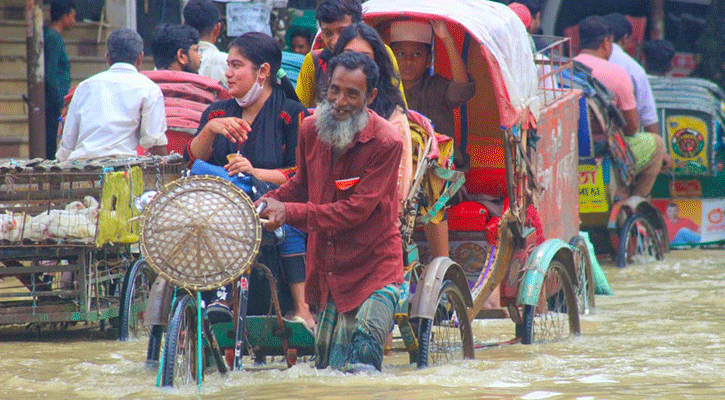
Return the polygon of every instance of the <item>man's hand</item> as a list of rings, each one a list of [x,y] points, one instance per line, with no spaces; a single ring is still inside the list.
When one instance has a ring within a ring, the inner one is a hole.
[[[255,170],[252,166],[250,161],[246,158],[240,155],[233,154],[228,156],[229,161],[230,162],[223,167],[228,171],[230,176],[234,176],[240,173],[246,173],[255,176]]]
[[[255,206],[262,202],[266,202],[266,206],[260,213],[260,218],[267,219],[267,223],[263,223],[264,228],[271,231],[285,224],[286,220],[286,211],[283,203],[268,197],[264,197],[255,202]]]
[[[224,118],[215,118],[210,120],[207,124],[208,129],[215,135],[222,135],[232,142],[238,144],[240,144],[247,140],[248,133],[251,129],[250,125],[243,119],[234,117],[228,117]]]

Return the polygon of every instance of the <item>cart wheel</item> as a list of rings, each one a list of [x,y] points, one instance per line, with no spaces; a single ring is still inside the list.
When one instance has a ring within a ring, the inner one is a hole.
[[[517,326],[517,333],[521,335],[523,344],[561,341],[573,334],[577,336],[580,332],[579,316],[577,308],[577,300],[570,276],[563,264],[553,259],[542,282],[538,305],[524,305],[523,325]]]
[[[589,251],[585,239],[580,236],[576,236],[568,243],[578,250],[575,254],[577,261],[577,281],[576,294],[578,305],[579,313],[583,315],[587,315],[591,313],[595,307],[595,285],[593,277],[592,265],[589,256]]]
[[[141,330],[143,328],[142,317],[154,278],[154,273],[144,259],[142,258],[135,262],[128,271],[124,279],[122,294],[119,311],[120,320],[119,329],[119,340],[125,341],[131,338],[138,338]]]
[[[417,354],[417,367],[421,368],[431,365],[440,365],[456,359],[474,358],[473,338],[471,326],[464,301],[460,290],[453,281],[445,280],[442,285],[440,290],[435,314],[433,319],[421,318],[418,327],[419,344]]]
[[[183,295],[178,300],[171,312],[171,318],[168,325],[163,355],[162,386],[166,387],[186,385],[197,381],[197,340],[196,305],[189,295]]]
[[[617,262],[619,268],[623,268],[628,265],[635,264],[643,265],[663,258],[658,236],[650,223],[645,216],[635,213],[630,216],[624,224],[619,236],[619,240]]]
[[[154,369],[158,368],[162,338],[164,331],[165,327],[160,325],[153,325],[149,333],[149,338],[147,348],[147,353],[146,366],[150,369]]]

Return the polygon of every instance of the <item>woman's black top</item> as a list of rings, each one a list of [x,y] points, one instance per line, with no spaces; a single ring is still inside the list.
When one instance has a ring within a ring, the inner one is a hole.
[[[275,86],[272,94],[258,114],[251,126],[247,141],[241,144],[239,148],[241,155],[248,159],[253,167],[265,169],[276,169],[293,168],[295,164],[298,129],[301,118],[308,115],[306,108],[300,103],[287,98],[281,88]],[[234,98],[213,103],[203,112],[197,134],[198,135],[208,121],[214,118],[231,117],[242,117],[242,109]],[[237,145],[232,142],[222,135],[216,135],[213,144],[212,155],[208,162],[214,165],[223,166],[228,163],[226,155],[237,152]],[[187,148],[184,155],[186,162],[190,159]]]

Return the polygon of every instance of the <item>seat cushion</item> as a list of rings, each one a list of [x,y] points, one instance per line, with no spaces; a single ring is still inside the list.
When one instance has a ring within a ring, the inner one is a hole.
[[[506,179],[506,172],[505,168],[480,167],[476,168],[471,168],[466,174],[466,179],[465,186],[468,193],[473,195],[478,194],[483,194],[499,198],[507,196]]]

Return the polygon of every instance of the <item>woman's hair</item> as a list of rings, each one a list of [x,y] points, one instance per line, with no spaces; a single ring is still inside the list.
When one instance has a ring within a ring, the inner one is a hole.
[[[265,63],[270,64],[270,84],[275,84],[278,80],[287,98],[297,101],[299,101],[293,86],[287,75],[280,73],[285,71],[281,69],[282,57],[282,51],[278,42],[270,36],[259,32],[248,32],[233,40],[229,45],[229,49],[237,48],[241,55],[253,63],[258,68]]]
[[[398,105],[405,109],[405,105],[400,90],[400,78],[394,67],[387,49],[378,32],[373,28],[362,22],[358,22],[350,25],[342,30],[336,44],[333,54],[337,55],[342,53],[346,45],[354,38],[358,37],[364,40],[372,47],[375,61],[379,68],[379,79],[377,85],[378,93],[376,98],[369,107],[381,116],[388,119]]]

